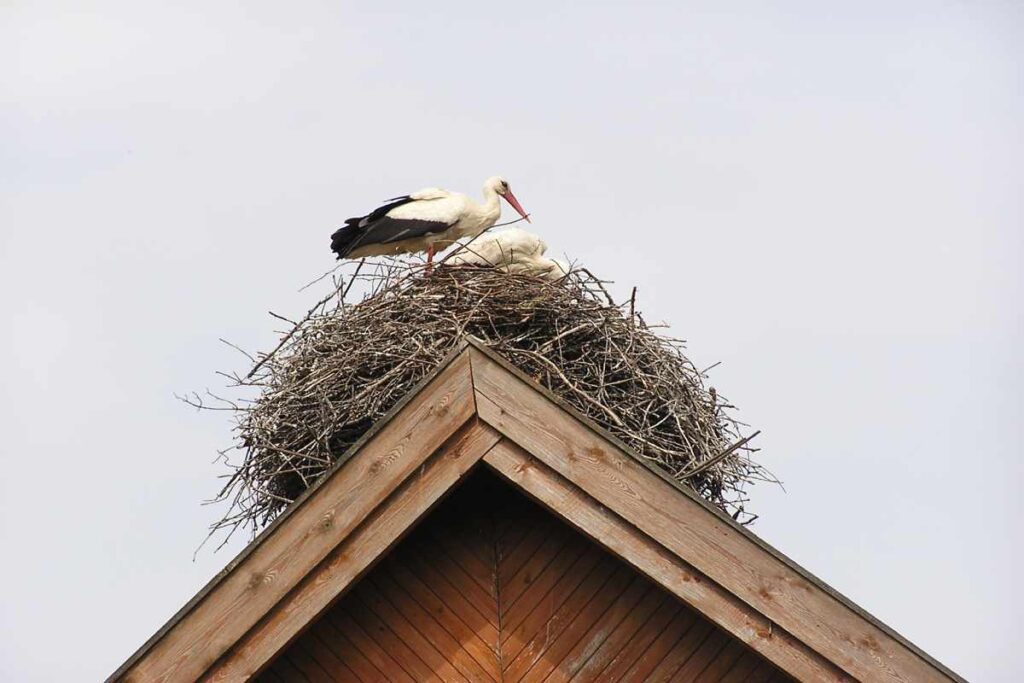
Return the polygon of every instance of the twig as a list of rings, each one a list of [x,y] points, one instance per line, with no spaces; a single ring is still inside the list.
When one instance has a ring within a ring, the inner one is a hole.
[[[228,410],[236,417],[236,453],[216,500],[228,507],[212,532],[245,526],[254,531],[273,519],[445,358],[463,336],[472,334],[642,455],[742,522],[750,521],[744,487],[752,482],[775,480],[770,473],[751,459],[750,437],[740,437],[741,424],[730,415],[731,405],[704,385],[704,375],[682,353],[682,341],[664,336],[647,327],[636,307],[636,288],[622,306],[614,302],[604,282],[586,270],[574,270],[556,283],[478,266],[452,265],[448,258],[462,249],[473,250],[471,239],[436,263],[431,273],[415,258],[361,260],[350,275],[336,276],[332,291],[287,330],[270,353],[259,356],[246,376],[224,373],[231,385],[257,393],[255,400],[213,405],[196,393],[182,399],[201,410]],[[347,301],[358,281],[363,298],[358,304]]]
[[[732,454],[761,433],[757,431],[752,434],[740,440],[718,455],[702,463],[698,466],[679,475],[679,479],[683,480],[688,479],[708,469]]]

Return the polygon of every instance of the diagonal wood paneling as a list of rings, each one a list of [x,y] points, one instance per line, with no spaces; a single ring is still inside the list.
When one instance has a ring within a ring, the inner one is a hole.
[[[547,681],[552,683],[571,681],[781,681],[790,679],[747,646],[716,627],[660,587],[483,469],[476,472],[346,595],[282,653],[260,677],[266,681]]]
[[[410,395],[402,408],[329,476],[319,481],[234,562],[121,667],[111,678],[129,683],[164,681],[194,681],[206,672],[259,623],[266,624],[265,615],[304,580],[310,568],[323,560],[380,508],[380,504],[400,483],[409,481],[457,430],[471,422],[475,411],[468,359],[454,357],[424,390]],[[235,671],[215,671],[210,675],[240,678],[254,670],[249,652],[231,663]],[[264,645],[254,653],[278,651]],[[464,453],[463,462],[477,461]]]
[[[697,679],[768,680],[781,668],[800,680],[958,680],[962,679],[684,488],[680,489],[615,440],[472,339],[386,417],[335,468],[283,514],[110,676],[110,681],[247,681],[283,653],[266,678],[278,680],[402,680],[456,680],[495,675],[490,660],[452,618],[457,618],[493,651],[497,676],[579,680]],[[462,495],[462,512],[452,525],[421,526],[396,562],[413,573],[419,584],[379,570],[353,589],[480,461],[505,483],[524,493],[705,618],[707,623],[660,592],[643,594],[632,608],[627,602],[643,590],[601,552],[543,516],[516,508],[501,491]],[[713,633],[713,623],[775,664],[771,666]],[[453,592],[484,618],[478,624]],[[341,616],[330,608],[345,594]]]

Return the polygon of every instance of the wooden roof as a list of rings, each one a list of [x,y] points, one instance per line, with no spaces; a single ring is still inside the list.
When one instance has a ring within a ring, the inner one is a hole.
[[[476,467],[483,466],[537,502],[781,670],[799,680],[945,681],[962,679],[683,486],[674,481],[472,339],[399,404],[314,485],[112,675],[109,680],[140,681],[245,680],[262,671],[351,588]]]
[[[415,683],[421,681],[604,682],[678,680],[706,683],[789,682],[792,678],[641,573],[529,499],[486,468],[477,468],[374,568],[271,662],[259,680],[270,682],[313,680]]]

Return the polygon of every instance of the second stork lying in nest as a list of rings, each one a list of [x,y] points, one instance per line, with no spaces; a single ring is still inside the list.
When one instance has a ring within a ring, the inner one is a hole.
[[[567,263],[544,256],[548,246],[538,235],[514,227],[495,233],[491,233],[469,242],[448,261],[453,265],[470,265],[496,268],[509,273],[530,275],[553,283],[569,273],[570,269]]]
[[[484,203],[480,205],[465,195],[437,188],[427,188],[404,196],[396,197],[364,216],[346,219],[346,224],[332,235],[331,247],[339,259],[426,251],[429,265],[436,250],[445,248],[461,238],[476,236],[496,223],[501,214],[500,199],[504,199],[529,223],[529,217],[512,193],[507,181],[497,175],[488,179],[483,186]]]

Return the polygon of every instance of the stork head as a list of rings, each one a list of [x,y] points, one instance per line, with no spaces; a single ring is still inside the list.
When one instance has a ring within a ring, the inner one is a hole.
[[[506,200],[519,214],[520,216],[528,222],[532,222],[527,214],[511,191],[509,183],[505,179],[500,176],[494,176],[485,181],[485,188],[495,191],[500,196]]]

